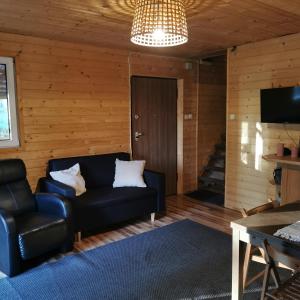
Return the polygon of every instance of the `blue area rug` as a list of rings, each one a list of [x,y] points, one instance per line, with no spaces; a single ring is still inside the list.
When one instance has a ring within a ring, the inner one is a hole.
[[[13,278],[4,278],[0,280],[0,299],[56,300],[79,299],[77,300],[110,299],[114,300],[123,299],[129,300],[140,299],[230,299],[231,281],[231,237],[218,231],[211,229],[189,220],[184,220],[152,231],[135,236],[88,251],[65,257],[55,262],[44,264]],[[248,293],[246,299],[257,299],[257,293]]]

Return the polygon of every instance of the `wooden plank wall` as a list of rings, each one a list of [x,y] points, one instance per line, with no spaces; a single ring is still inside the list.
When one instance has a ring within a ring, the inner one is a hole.
[[[21,136],[21,147],[16,150],[0,150],[1,158],[14,157],[20,157],[26,162],[30,184],[34,188],[39,177],[45,175],[46,163],[50,158],[129,150],[128,91],[128,76],[127,53],[120,51],[103,49],[34,38],[0,33],[0,56],[16,56],[17,82]]]
[[[80,44],[65,43],[57,41],[10,34],[0,33],[0,56],[8,56],[15,57],[16,63],[18,98],[21,138],[21,147],[13,150],[0,149],[0,158],[18,157],[24,160],[27,167],[30,184],[34,188],[39,177],[44,176],[47,161],[51,158],[113,152],[118,151],[130,151],[130,116],[129,53],[122,50],[101,48]],[[178,75],[182,73],[182,60],[170,59],[161,57],[151,61],[145,56],[140,56],[137,60],[140,67],[149,76],[155,72],[159,76],[170,73]],[[190,167],[195,160],[195,151],[193,146],[186,145],[185,171],[184,185],[188,190],[195,182]],[[185,98],[185,105],[186,109],[194,105],[193,92],[187,89],[195,81],[192,75],[187,78]],[[186,130],[185,143],[189,143],[189,130]]]
[[[214,146],[221,141],[221,134],[225,134],[226,130],[226,56],[221,56],[206,61],[199,65],[199,81],[198,126],[198,177],[203,173],[203,169],[207,164],[209,157],[215,150]]]
[[[266,88],[291,86],[300,85],[300,33],[266,41],[244,45],[228,51],[228,76],[227,115],[236,113],[236,120],[227,121],[226,193],[226,207],[239,209],[243,207],[250,208],[265,202],[268,197],[274,197],[275,187],[268,182],[272,175],[274,164],[262,160],[262,154],[276,153],[276,144],[281,141],[289,147],[292,143],[283,125],[260,124],[260,89]],[[299,142],[300,132],[300,126],[290,125],[286,127],[295,141]]]

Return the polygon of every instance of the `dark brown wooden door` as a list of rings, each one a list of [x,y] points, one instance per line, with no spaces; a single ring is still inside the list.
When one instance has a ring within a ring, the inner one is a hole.
[[[132,76],[131,81],[132,112],[132,143],[133,159],[146,159],[146,168],[165,173],[166,177],[166,195],[177,194],[177,80],[173,79],[142,77]]]

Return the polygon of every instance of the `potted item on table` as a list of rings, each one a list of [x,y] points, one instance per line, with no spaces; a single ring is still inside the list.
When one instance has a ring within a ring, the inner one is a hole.
[[[296,146],[292,146],[291,149],[291,158],[298,158],[299,148]]]
[[[284,156],[284,144],[282,143],[278,143],[277,146],[277,151],[276,155],[280,157]]]

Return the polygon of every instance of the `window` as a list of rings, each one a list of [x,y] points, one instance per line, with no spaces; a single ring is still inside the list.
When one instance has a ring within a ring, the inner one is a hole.
[[[15,85],[14,62],[12,58],[6,57],[0,57],[0,148],[16,147],[19,146],[18,130],[17,115],[16,104]]]

